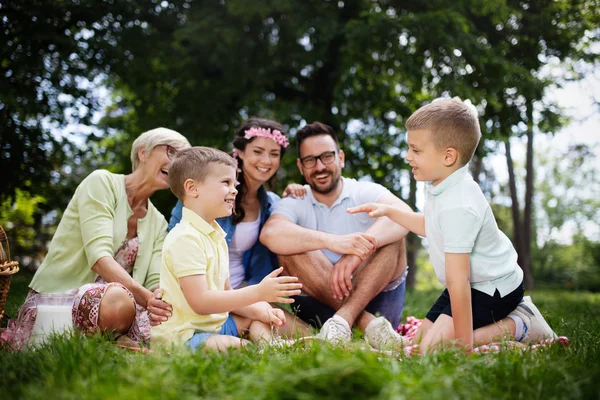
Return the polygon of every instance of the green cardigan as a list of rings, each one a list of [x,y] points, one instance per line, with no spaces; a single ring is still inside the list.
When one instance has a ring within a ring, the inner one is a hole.
[[[31,281],[30,288],[41,293],[63,292],[95,281],[97,274],[90,269],[100,258],[114,255],[125,239],[127,232],[127,222],[133,212],[128,202],[125,186],[125,176],[111,173],[105,170],[97,170],[84,179],[76,190],[64,213],[51,242],[47,255]],[[134,279],[150,290],[159,285],[162,245],[167,232],[167,224],[163,215],[148,200],[148,210],[146,216],[138,221],[137,231],[139,242],[139,249],[132,273]]]

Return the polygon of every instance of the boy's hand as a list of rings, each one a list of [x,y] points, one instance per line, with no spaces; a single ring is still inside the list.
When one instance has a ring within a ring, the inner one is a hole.
[[[298,282],[298,278],[291,276],[279,276],[283,270],[283,266],[268,274],[257,286],[257,287],[261,301],[285,303],[290,304],[295,300],[288,297],[298,295],[301,293],[302,284]]]
[[[369,217],[376,218],[387,215],[389,209],[389,205],[378,203],[368,203],[361,205],[346,209],[349,214],[355,214],[360,212],[364,212],[368,213]]]
[[[288,184],[282,194],[282,198],[289,197],[287,196],[296,197],[302,199],[303,199],[306,194],[306,190],[304,186],[299,184],[291,183],[293,184]]]
[[[272,307],[269,303],[265,302],[259,302],[252,305],[255,310],[256,314],[254,318],[266,324],[272,324],[276,326],[282,326],[286,320],[284,312],[281,309]]]

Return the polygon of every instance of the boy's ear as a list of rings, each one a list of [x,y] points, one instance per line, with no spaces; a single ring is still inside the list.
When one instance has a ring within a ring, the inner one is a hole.
[[[187,196],[195,198],[199,196],[199,189],[197,183],[197,182],[192,179],[187,179],[186,181],[185,179],[183,186],[186,198]]]
[[[450,147],[449,147],[445,149],[444,154],[444,165],[447,167],[451,167],[455,165],[458,161],[459,157],[459,154],[456,148]]]

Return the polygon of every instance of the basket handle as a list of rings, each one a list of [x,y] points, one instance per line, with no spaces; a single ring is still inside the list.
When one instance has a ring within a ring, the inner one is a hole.
[[[7,235],[1,225],[0,227],[0,264],[11,261],[10,250],[10,246],[9,244]],[[8,259],[4,260],[5,254],[4,249],[1,242],[5,242],[6,248],[6,254],[7,258]]]

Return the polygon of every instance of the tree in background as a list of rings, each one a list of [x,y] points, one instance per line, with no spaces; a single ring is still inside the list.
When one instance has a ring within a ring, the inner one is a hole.
[[[348,174],[359,177],[368,176],[414,203],[415,188],[402,157],[405,150],[404,120],[419,106],[439,96],[458,96],[471,101],[479,111],[485,140],[498,142],[511,135],[554,130],[559,124],[560,111],[542,101],[547,82],[537,74],[548,57],[566,58],[583,54],[575,45],[591,25],[592,3],[573,0],[497,1],[486,0],[421,2],[417,1],[278,1],[260,0],[190,1],[127,1],[120,2],[38,1],[33,9],[11,4],[2,10],[12,11],[9,21],[22,21],[47,11],[54,27],[65,18],[71,30],[56,29],[47,34],[49,43],[63,40],[69,45],[55,58],[73,62],[81,69],[61,69],[64,80],[77,90],[77,75],[93,81],[97,76],[112,92],[112,101],[98,131],[111,134],[110,139],[102,139],[83,151],[76,168],[83,169],[109,165],[117,172],[128,171],[128,144],[141,131],[163,125],[184,133],[192,143],[225,148],[238,122],[252,114],[276,118],[293,130],[306,121],[320,120],[333,126],[342,134],[342,143],[348,154]],[[531,227],[531,202],[525,202],[525,219],[516,221],[514,236],[526,277],[530,277],[528,249],[519,243],[532,241],[518,237]],[[282,181],[299,179],[291,157],[285,157]],[[155,199],[161,210],[167,213],[173,198]],[[41,75],[46,70],[42,56],[31,67]],[[57,100],[62,89],[60,80],[49,83]],[[493,146],[483,144],[477,152],[480,161]],[[89,102],[86,107],[88,121],[98,103]],[[27,121],[32,114],[11,114],[20,121]],[[481,163],[474,163],[476,179],[481,178]],[[86,89],[83,97],[72,94],[72,101],[94,94]],[[22,40],[36,41],[21,30]],[[52,54],[48,47],[40,48],[41,54]],[[56,171],[58,163],[41,168]]]

